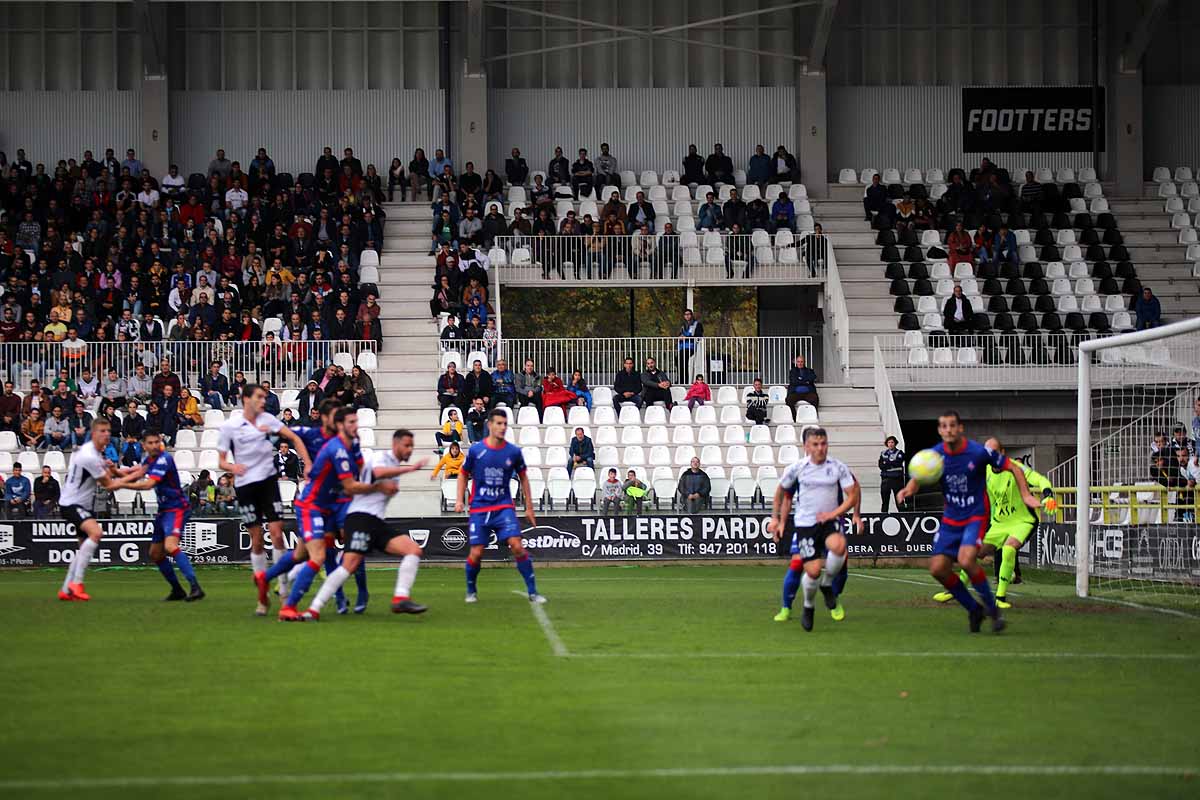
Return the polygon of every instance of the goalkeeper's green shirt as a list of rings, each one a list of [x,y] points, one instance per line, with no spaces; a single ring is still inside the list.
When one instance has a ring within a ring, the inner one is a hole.
[[[1037,518],[1022,499],[1015,478],[1012,473],[1006,470],[997,472],[989,465],[987,479],[987,489],[991,511],[990,525],[1000,525],[1037,522]],[[1022,468],[1031,493],[1036,496],[1052,487],[1048,479],[1028,466],[1014,460],[1013,463],[1019,464]]]

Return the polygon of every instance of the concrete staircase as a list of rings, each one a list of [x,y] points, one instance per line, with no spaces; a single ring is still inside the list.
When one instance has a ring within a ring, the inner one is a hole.
[[[436,385],[440,372],[437,328],[430,315],[429,304],[435,261],[428,256],[430,215],[428,203],[386,203],[387,220],[384,225],[384,248],[380,258],[381,323],[384,341],[375,382],[380,405],[377,434],[379,448],[389,446],[391,433],[398,428],[407,428],[415,432],[415,458],[431,457],[438,416]],[[441,494],[438,483],[430,482],[426,472],[400,480],[401,490],[389,503],[389,516],[438,515]]]
[[[873,388],[819,385],[820,406],[819,415],[822,425],[829,433],[831,455],[846,463],[854,472],[863,488],[863,512],[876,512],[880,510],[879,488],[880,482],[877,461],[885,437]]]

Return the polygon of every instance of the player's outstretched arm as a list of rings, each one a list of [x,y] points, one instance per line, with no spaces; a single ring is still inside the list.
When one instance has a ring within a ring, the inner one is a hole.
[[[781,486],[777,486],[773,500],[772,517],[769,523],[769,529],[775,542],[779,542],[784,530],[784,522],[790,509],[791,501],[791,494]]]
[[[523,470],[520,473],[520,483],[522,495],[525,499],[525,516],[532,527],[537,525],[530,485],[527,471]]]
[[[291,446],[297,453],[303,465],[301,478],[307,478],[311,470],[312,464],[311,458],[302,438],[292,430],[284,426],[279,429],[278,434],[280,437],[288,441]]]
[[[218,466],[221,471],[231,473],[239,476],[245,474],[246,470],[245,465],[236,463],[229,460],[227,451],[222,450],[218,452]]]
[[[1041,507],[1041,500],[1033,496],[1031,492],[1023,470],[1020,464],[1013,459],[1009,458],[1005,468],[1012,473],[1021,495],[1023,501],[1030,509],[1037,509]]]
[[[906,484],[896,495],[898,501],[902,502],[915,495],[919,489],[919,485],[915,479],[910,478]]]
[[[428,463],[428,459],[424,458],[414,463],[402,465],[395,467],[375,467],[373,471],[373,476],[377,479],[382,480],[396,478],[406,474],[420,470]]]
[[[467,489],[467,473],[461,469],[456,480],[455,509],[455,513],[462,513],[466,505],[467,501],[466,493]]]
[[[341,481],[342,490],[349,495],[359,495],[377,493],[381,493],[388,496],[394,495],[399,488],[395,481],[389,480],[376,480],[370,483],[359,481],[352,477],[344,477]]]
[[[856,480],[852,487],[848,490],[844,492],[844,500],[838,507],[831,511],[819,513],[816,518],[818,522],[824,522],[837,519],[856,507],[860,500],[861,492],[859,485]]]

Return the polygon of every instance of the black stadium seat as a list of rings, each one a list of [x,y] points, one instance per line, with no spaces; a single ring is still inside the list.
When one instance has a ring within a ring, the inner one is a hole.
[[[1055,244],[1055,238],[1053,233],[1048,227],[1037,230],[1033,240],[1033,245],[1041,247]]]
[[[1061,331],[1063,328],[1062,320],[1056,312],[1048,312],[1043,315],[1040,328],[1049,331]]]
[[[1017,323],[1017,327],[1022,330],[1028,332],[1034,332],[1038,330],[1039,326],[1037,318],[1032,312],[1025,312],[1020,314]]]
[[[924,254],[919,245],[909,245],[905,250],[903,260],[909,262],[924,261]]]
[[[991,330],[991,321],[987,313],[981,312],[976,312],[973,316],[971,324],[974,331],[979,333],[986,332]]]
[[[1024,313],[1032,311],[1032,304],[1028,295],[1018,295],[1013,297],[1011,305],[1013,313]]]
[[[1005,347],[1006,351],[1006,355],[1005,362],[1011,365],[1022,365],[1026,363],[1025,353],[1019,337],[1014,331],[1001,336],[1001,346]]]
[[[903,265],[901,262],[890,262],[885,269],[885,278],[892,280],[901,279],[905,277],[905,273]]]
[[[1035,304],[1035,310],[1040,313],[1054,312],[1057,308],[1053,297],[1047,294],[1037,296]]]
[[[1101,261],[1105,260],[1105,252],[1103,247],[1099,243],[1089,244],[1085,252],[1085,259],[1089,261]]]
[[[1117,294],[1121,293],[1121,287],[1113,277],[1102,278],[1099,284],[1099,292],[1102,294]]]
[[[1044,271],[1040,262],[1036,261],[1025,262],[1022,268],[1022,274],[1025,279],[1039,279],[1044,277]]]
[[[881,252],[880,260],[886,263],[902,260],[898,248],[894,245],[887,245],[889,246],[884,246]]]
[[[1082,246],[1091,246],[1099,243],[1100,239],[1099,235],[1094,228],[1089,226],[1082,229],[1077,237],[1078,243]]]
[[[880,246],[895,245],[896,243],[896,235],[894,231],[890,229],[881,229],[877,235],[875,243]]]
[[[191,173],[187,180],[187,189],[195,191],[203,191],[206,185],[206,177],[201,173]]]
[[[994,278],[999,274],[996,265],[991,262],[979,264],[975,269],[975,277],[978,279],[985,279]],[[1004,262],[1007,264],[1010,262]]]
[[[908,278],[915,280],[929,278],[929,272],[926,263],[922,261],[917,261],[909,265],[908,270]]]
[[[1094,280],[1102,280],[1113,277],[1113,273],[1111,268],[1107,261],[1101,260],[1092,265],[1091,276]]]
[[[1006,279],[1016,278],[1020,277],[1020,267],[1014,263],[1008,262],[1004,262],[1001,266],[999,273],[999,277]]]
[[[1106,229],[1103,239],[1104,244],[1113,245],[1119,245],[1124,243],[1123,235],[1115,228]]]
[[[1130,257],[1128,250],[1123,244],[1116,244],[1111,247],[1109,253],[1109,260],[1116,261],[1128,261]]]
[[[1009,306],[1006,299],[1003,294],[995,293],[990,298],[988,303],[987,310],[992,313],[1002,313],[1009,311]]]
[[[1030,281],[1029,286],[1029,293],[1039,295],[1048,295],[1051,291],[1049,284],[1044,278],[1038,278]]]
[[[901,278],[897,278],[892,280],[889,291],[892,296],[907,296],[911,294],[911,292],[907,281]]]
[[[995,278],[989,278],[984,283],[982,290],[983,295],[994,297],[1004,295],[1004,290],[1003,286],[999,280]]]
[[[1104,229],[1109,229],[1116,228],[1117,224],[1115,218],[1111,213],[1106,212],[1098,215],[1096,222],[1097,222],[1097,227]]]
[[[316,184],[316,176],[312,173],[306,172],[300,174],[297,179],[300,186],[305,189],[312,189]]]
[[[1088,327],[1099,332],[1107,333],[1112,331],[1108,316],[1103,312],[1092,312],[1089,317],[1088,322]]]
[[[1048,262],[1061,261],[1061,252],[1057,246],[1058,245],[1048,245],[1043,246],[1039,254],[1039,258],[1041,261]]]
[[[915,306],[910,296],[905,296],[899,296],[895,299],[893,310],[897,313],[915,313]]]
[[[993,325],[996,330],[1002,332],[1009,332],[1015,330],[1015,324],[1010,314],[1006,312],[1001,312],[996,314]]]
[[[920,330],[920,323],[915,313],[905,313],[900,316],[898,326],[900,330],[909,331],[913,331]]]
[[[913,294],[920,296],[934,296],[934,288],[930,280],[926,279],[920,279],[913,282]]]
[[[1124,279],[1137,277],[1137,273],[1133,264],[1127,260],[1123,260],[1118,263],[1114,273],[1116,277]]]
[[[1082,314],[1078,312],[1067,313],[1063,324],[1066,329],[1076,333],[1080,333],[1086,330],[1088,326]]]
[[[1081,229],[1090,229],[1094,227],[1093,219],[1089,213],[1078,213],[1074,215],[1073,223],[1073,227]]]
[[[1022,279],[1014,277],[1008,280],[1005,291],[1006,294],[1018,296],[1027,294],[1027,288],[1025,283]]]

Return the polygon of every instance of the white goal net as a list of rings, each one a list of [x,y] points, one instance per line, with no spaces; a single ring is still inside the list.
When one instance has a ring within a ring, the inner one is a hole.
[[[1200,529],[1197,525],[1197,501],[1200,496],[1200,465],[1196,452],[1200,430],[1200,322],[1199,318],[1151,330],[1089,341],[1080,347],[1077,456],[1054,469],[1051,479],[1055,487],[1074,487],[1063,491],[1056,541],[1044,536],[1041,543],[1058,549],[1038,557],[1047,565],[1075,569],[1077,595],[1200,610]]]

